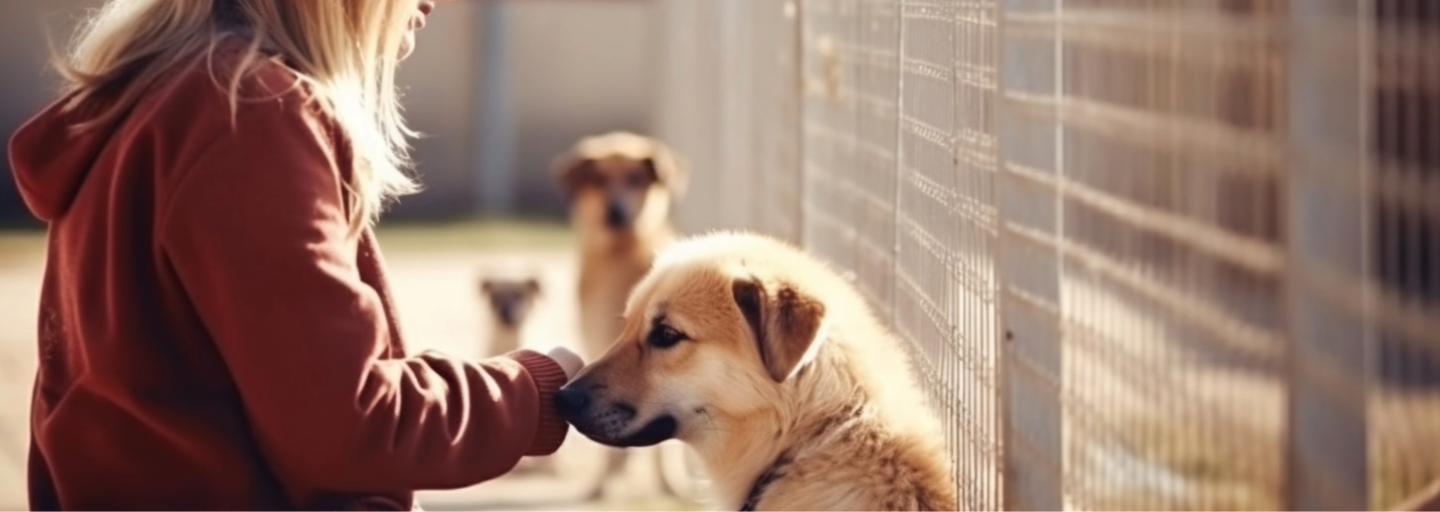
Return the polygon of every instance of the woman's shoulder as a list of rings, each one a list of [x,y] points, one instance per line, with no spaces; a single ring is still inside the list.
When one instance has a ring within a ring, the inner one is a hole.
[[[300,75],[277,59],[260,54],[246,57],[244,44],[222,45],[185,66],[179,67],[139,104],[134,120],[161,139],[175,141],[182,148],[199,151],[220,142],[264,144],[279,134],[304,134],[311,144],[330,152],[339,141],[334,126],[313,99],[310,89]]]
[[[276,59],[256,55],[250,63],[242,51],[232,46],[218,48],[186,66],[178,67],[149,94],[130,121],[135,129],[149,131],[149,140],[162,141],[173,162],[162,174],[169,180],[193,181],[196,176],[227,172],[227,167],[214,165],[217,154],[241,161],[272,157],[291,162],[318,162],[328,175],[339,161],[336,151],[343,143],[332,122],[322,113],[301,76]],[[273,169],[247,167],[247,174],[259,176]]]
[[[245,118],[274,117],[297,119],[309,115],[312,97],[302,77],[278,59],[262,53],[249,53],[245,43],[237,41],[219,42],[215,48],[193,58],[185,65],[177,67],[168,77],[157,84],[154,93],[136,107],[148,114],[141,116],[164,124],[187,125],[190,130],[208,131],[205,125],[215,129],[228,128]],[[164,123],[173,119],[176,123]]]

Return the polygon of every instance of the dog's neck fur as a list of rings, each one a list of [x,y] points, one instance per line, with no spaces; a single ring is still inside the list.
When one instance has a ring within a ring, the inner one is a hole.
[[[751,499],[754,507],[766,501],[768,489],[784,483],[788,472],[806,471],[808,458],[818,454],[834,454],[828,446],[843,443],[842,438],[855,429],[878,428],[899,437],[932,440],[937,433],[924,432],[927,427],[938,427],[908,416],[915,410],[907,402],[924,400],[909,375],[878,375],[872,368],[894,368],[898,365],[870,365],[863,362],[903,357],[900,344],[870,316],[838,320],[812,360],[785,383],[780,406],[770,413],[778,415],[779,431],[725,441],[707,456],[701,452],[714,479],[717,495],[732,510],[737,510]],[[756,489],[756,482],[769,472],[773,473],[762,488]]]
[[[661,221],[657,226],[637,226],[627,231],[599,230],[584,230],[581,236],[581,248],[584,253],[600,256],[628,255],[644,255],[648,260],[669,240],[674,238],[674,227],[667,221]]]
[[[496,319],[492,331],[488,347],[489,355],[494,356],[502,355],[519,349],[521,340],[521,326],[508,326]]]
[[[868,376],[854,374],[850,369],[851,347],[832,338],[817,353],[815,358],[786,382],[782,406],[769,413],[778,415],[778,431],[739,439],[730,439],[711,453],[700,452],[714,478],[719,497],[733,510],[738,509],[748,500],[758,500],[764,497],[764,487],[784,478],[785,466],[803,463],[805,453],[823,449],[842,430],[852,427],[854,422],[868,420],[881,414],[881,406],[865,395],[859,380]],[[763,488],[756,488],[757,481],[769,472],[771,482],[761,482]]]

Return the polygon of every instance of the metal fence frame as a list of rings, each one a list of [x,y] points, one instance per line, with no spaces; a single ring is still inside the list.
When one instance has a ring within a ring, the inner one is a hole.
[[[1426,197],[1440,197],[1440,111],[1440,51],[1440,11],[1421,0],[656,0],[660,77],[654,130],[691,163],[693,187],[676,214],[685,231],[746,228],[794,241],[849,272],[880,314],[905,338],[933,405],[950,422],[946,440],[957,466],[956,484],[965,509],[1385,509],[1440,475],[1440,456],[1424,456],[1440,439],[1440,262],[1440,213]]]

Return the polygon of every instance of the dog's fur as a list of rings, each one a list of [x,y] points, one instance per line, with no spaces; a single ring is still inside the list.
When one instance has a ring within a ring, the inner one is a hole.
[[[620,333],[622,306],[630,291],[650,267],[654,254],[673,240],[674,230],[669,220],[670,203],[684,189],[687,173],[674,153],[656,139],[618,130],[582,139],[552,163],[555,178],[568,197],[572,227],[578,232],[580,247],[579,296],[582,334],[586,359],[598,357]]]
[[[623,447],[651,445],[673,437],[693,446],[714,478],[717,501],[729,507],[762,510],[954,510],[958,505],[938,419],[925,404],[900,341],[874,317],[864,299],[851,284],[820,261],[783,242],[752,234],[719,233],[681,241],[662,253],[628,299],[622,335],[604,355],[590,365],[556,396],[561,413],[584,435],[604,444]]]
[[[623,131],[615,131],[584,138],[551,163],[555,178],[568,199],[572,226],[578,234],[580,254],[578,293],[581,335],[581,351],[587,361],[599,357],[621,333],[623,306],[632,288],[648,271],[657,252],[673,241],[675,232],[669,219],[671,201],[683,194],[689,174],[679,156],[657,139]],[[616,449],[609,454],[606,474],[613,475],[623,470],[628,455]],[[590,496],[603,495],[606,477],[596,481]]]
[[[535,302],[541,291],[539,281],[533,277],[523,278],[482,277],[479,281],[479,290],[485,302],[491,321],[492,327],[486,356],[491,357],[506,354],[520,349],[522,345],[522,330]]]

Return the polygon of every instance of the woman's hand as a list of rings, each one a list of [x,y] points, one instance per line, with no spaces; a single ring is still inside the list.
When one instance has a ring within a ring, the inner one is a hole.
[[[570,350],[563,347],[555,347],[545,354],[559,364],[566,374],[567,380],[573,379],[576,374],[584,368],[585,363],[579,355]]]

